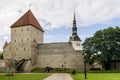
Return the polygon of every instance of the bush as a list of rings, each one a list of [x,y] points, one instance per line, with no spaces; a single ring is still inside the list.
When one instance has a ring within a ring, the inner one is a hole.
[[[101,70],[101,68],[90,68],[90,70]]]
[[[0,59],[3,59],[3,54],[0,54]]]

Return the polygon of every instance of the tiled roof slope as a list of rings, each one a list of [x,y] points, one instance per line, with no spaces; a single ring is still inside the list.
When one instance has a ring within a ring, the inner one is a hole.
[[[28,10],[26,13],[13,24],[12,23],[11,28],[13,28],[27,25],[31,25],[43,32],[44,32],[44,31],[41,26],[38,22],[34,15],[33,14],[31,10]]]

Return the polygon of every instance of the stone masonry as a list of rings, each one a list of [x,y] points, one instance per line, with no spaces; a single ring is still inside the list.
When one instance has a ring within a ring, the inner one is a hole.
[[[62,68],[62,64],[64,68],[79,69],[83,69],[83,58],[82,51],[80,50],[78,51],[74,50],[71,44],[72,43],[67,42],[63,42],[61,43],[47,43],[49,44],[38,45],[38,51],[39,49],[38,53],[39,51],[38,55],[38,59],[37,57],[38,61],[37,66],[41,68],[43,68],[49,66],[55,68]]]
[[[64,68],[79,69],[84,70],[83,57],[82,53],[83,54],[82,50],[81,41],[78,35],[77,36],[77,31],[75,15],[74,16],[72,32],[72,36],[70,36],[70,38],[69,42],[53,43],[43,43],[44,41],[44,31],[36,19],[31,11],[32,10],[28,10],[23,16],[14,23],[11,27],[11,42],[7,43],[4,45],[3,54],[5,60],[8,60],[13,59],[19,61],[23,61],[25,62],[20,62],[19,67],[21,70],[20,66],[22,66],[25,72],[28,72],[35,68],[43,68],[47,67],[58,68]],[[23,60],[24,59],[26,60]]]

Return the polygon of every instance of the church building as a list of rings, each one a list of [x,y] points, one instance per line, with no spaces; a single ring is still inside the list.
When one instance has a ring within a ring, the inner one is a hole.
[[[64,68],[75,69],[79,69],[83,70],[84,68],[83,53],[81,44],[81,40],[78,35],[77,33],[76,18],[74,13],[73,23],[72,30],[72,34],[69,39],[68,42],[47,43],[43,43],[44,41],[44,31],[42,27],[37,20],[33,14],[31,10],[28,10],[27,12],[14,23],[10,26],[11,28],[11,42],[5,42],[5,44],[3,48],[3,52],[4,60],[10,60],[12,59],[16,61],[16,70],[18,71],[22,70],[25,72],[30,72],[32,69],[37,68],[43,68],[47,67],[58,68]]]

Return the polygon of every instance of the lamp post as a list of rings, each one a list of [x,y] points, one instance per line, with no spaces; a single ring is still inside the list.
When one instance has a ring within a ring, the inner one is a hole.
[[[87,74],[86,63],[86,55],[87,55],[84,51],[84,71],[85,79],[87,79]]]

